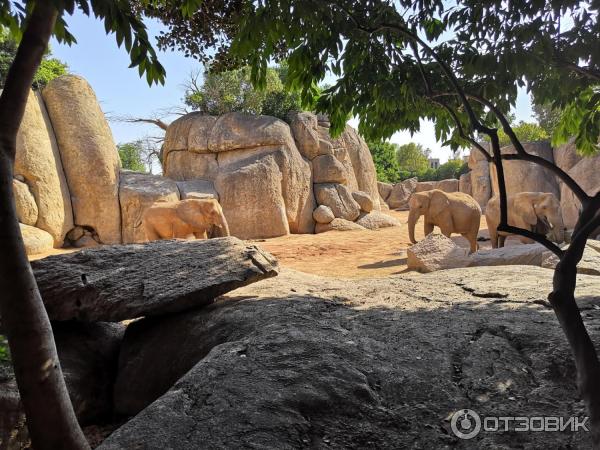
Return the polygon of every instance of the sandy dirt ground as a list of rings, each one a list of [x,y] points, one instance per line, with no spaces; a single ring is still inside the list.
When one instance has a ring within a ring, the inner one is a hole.
[[[399,227],[392,227],[374,231],[332,231],[315,235],[292,235],[269,239],[263,239],[251,241],[273,254],[283,266],[322,276],[342,278],[359,278],[382,277],[407,271],[407,249],[410,245],[407,225],[408,211],[389,211],[388,214],[398,219],[403,224]],[[423,223],[421,218],[416,227],[416,240],[423,239]],[[467,241],[458,235],[452,237],[458,245],[468,247]],[[480,234],[487,237],[487,226],[482,215]],[[479,243],[482,248],[488,248],[490,245],[488,241]]]
[[[282,266],[317,275],[340,278],[361,278],[382,277],[407,271],[407,256],[406,251],[410,244],[407,225],[408,211],[386,211],[386,213],[398,219],[403,225],[374,231],[332,231],[315,235],[309,234],[291,235],[268,239],[258,239],[249,241],[272,253]],[[78,249],[55,249],[49,253],[30,256],[30,260],[40,259],[50,255],[73,252]],[[416,238],[420,241],[423,237],[422,217],[416,225]],[[482,215],[480,232],[480,236],[488,237],[485,219]],[[468,247],[467,241],[458,235],[452,237],[458,245]],[[480,248],[490,248],[490,242],[479,242]],[[440,232],[436,227],[435,232]]]

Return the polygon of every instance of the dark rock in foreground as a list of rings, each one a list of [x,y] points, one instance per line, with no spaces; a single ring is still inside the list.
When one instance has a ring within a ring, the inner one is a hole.
[[[211,303],[216,297],[237,288],[278,274],[277,261],[269,254],[252,245],[248,245],[233,237],[216,239],[191,241],[175,240],[88,249],[76,253],[52,256],[31,263],[47,311],[52,320],[116,321],[183,311]]]
[[[216,448],[474,448],[591,448],[589,432],[483,433],[468,441],[459,440],[450,429],[450,416],[460,409],[469,408],[484,416],[584,416],[583,402],[578,401],[574,366],[564,337],[546,300],[553,272],[537,267],[511,266],[449,270],[426,275],[409,274],[385,279],[341,280],[322,278],[286,270],[281,276],[239,290],[204,309],[166,318],[145,320],[131,329],[122,346],[128,361],[121,360],[121,377],[142,382],[130,395],[142,395],[147,402],[180,374],[182,378],[168,391],[115,432],[98,448],[105,449],[158,448],[181,449]],[[597,307],[600,284],[598,277],[580,276],[577,295],[593,340],[600,338],[600,311]]]

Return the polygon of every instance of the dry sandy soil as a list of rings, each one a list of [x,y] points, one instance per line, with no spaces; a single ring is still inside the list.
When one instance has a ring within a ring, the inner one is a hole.
[[[334,231],[318,234],[291,235],[268,239],[259,239],[250,241],[273,254],[282,266],[309,273],[322,276],[342,278],[363,278],[382,277],[407,271],[406,260],[407,256],[406,251],[410,244],[407,225],[408,211],[387,211],[386,213],[396,218],[403,224],[399,227],[392,227],[374,231]],[[31,256],[30,260],[40,259],[50,255],[78,251],[74,249],[54,249],[52,252]],[[416,238],[420,241],[423,237],[422,217],[416,225]],[[488,237],[485,219],[482,215],[480,232],[480,236]],[[452,238],[461,246],[468,247],[467,240],[457,235]],[[487,242],[479,242],[480,248],[487,248],[491,245]]]
[[[400,220],[403,226],[387,228],[375,231],[332,231],[315,235],[292,235],[275,238],[252,241],[275,256],[282,266],[317,275],[342,278],[353,278],[382,277],[407,271],[406,262],[406,251],[410,244],[407,225],[408,211],[389,211],[388,214]],[[416,237],[418,241],[423,238],[422,217],[416,227]],[[457,235],[452,238],[460,245],[468,247],[467,240]],[[482,215],[480,234],[487,236],[487,226]],[[479,242],[481,247],[489,247],[489,242]]]

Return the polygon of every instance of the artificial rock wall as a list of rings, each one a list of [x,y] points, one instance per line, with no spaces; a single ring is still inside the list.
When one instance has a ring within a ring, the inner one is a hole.
[[[164,177],[121,170],[118,154],[109,126],[90,85],[80,76],[66,75],[53,80],[41,93],[32,91],[19,133],[13,185],[18,215],[29,253],[41,253],[52,247],[142,242],[147,240],[140,221],[144,210],[156,202],[209,197],[218,199],[228,220],[232,235],[246,239],[272,237],[295,233],[310,233],[348,227],[347,222],[358,229],[397,225],[391,218],[378,215],[380,204],[375,168],[367,145],[351,127],[347,127],[338,139],[330,138],[327,118],[309,113],[297,113],[290,117],[290,124],[272,117],[232,113],[217,117],[191,113],[176,120],[168,127],[163,148]]]

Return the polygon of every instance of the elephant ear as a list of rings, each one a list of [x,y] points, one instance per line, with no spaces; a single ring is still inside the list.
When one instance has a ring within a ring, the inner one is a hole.
[[[443,191],[435,191],[430,194],[429,212],[432,217],[436,217],[446,213],[450,213],[450,202],[448,198]]]
[[[202,207],[202,204],[195,201],[186,200],[178,202],[180,203],[177,206],[177,213],[180,219],[184,221],[184,222],[193,226],[198,226],[199,222],[205,222],[205,214]]]
[[[516,215],[521,218],[524,222],[532,226],[536,226],[538,219],[537,215],[535,210],[533,201],[529,201],[524,202],[520,202],[515,205]]]

